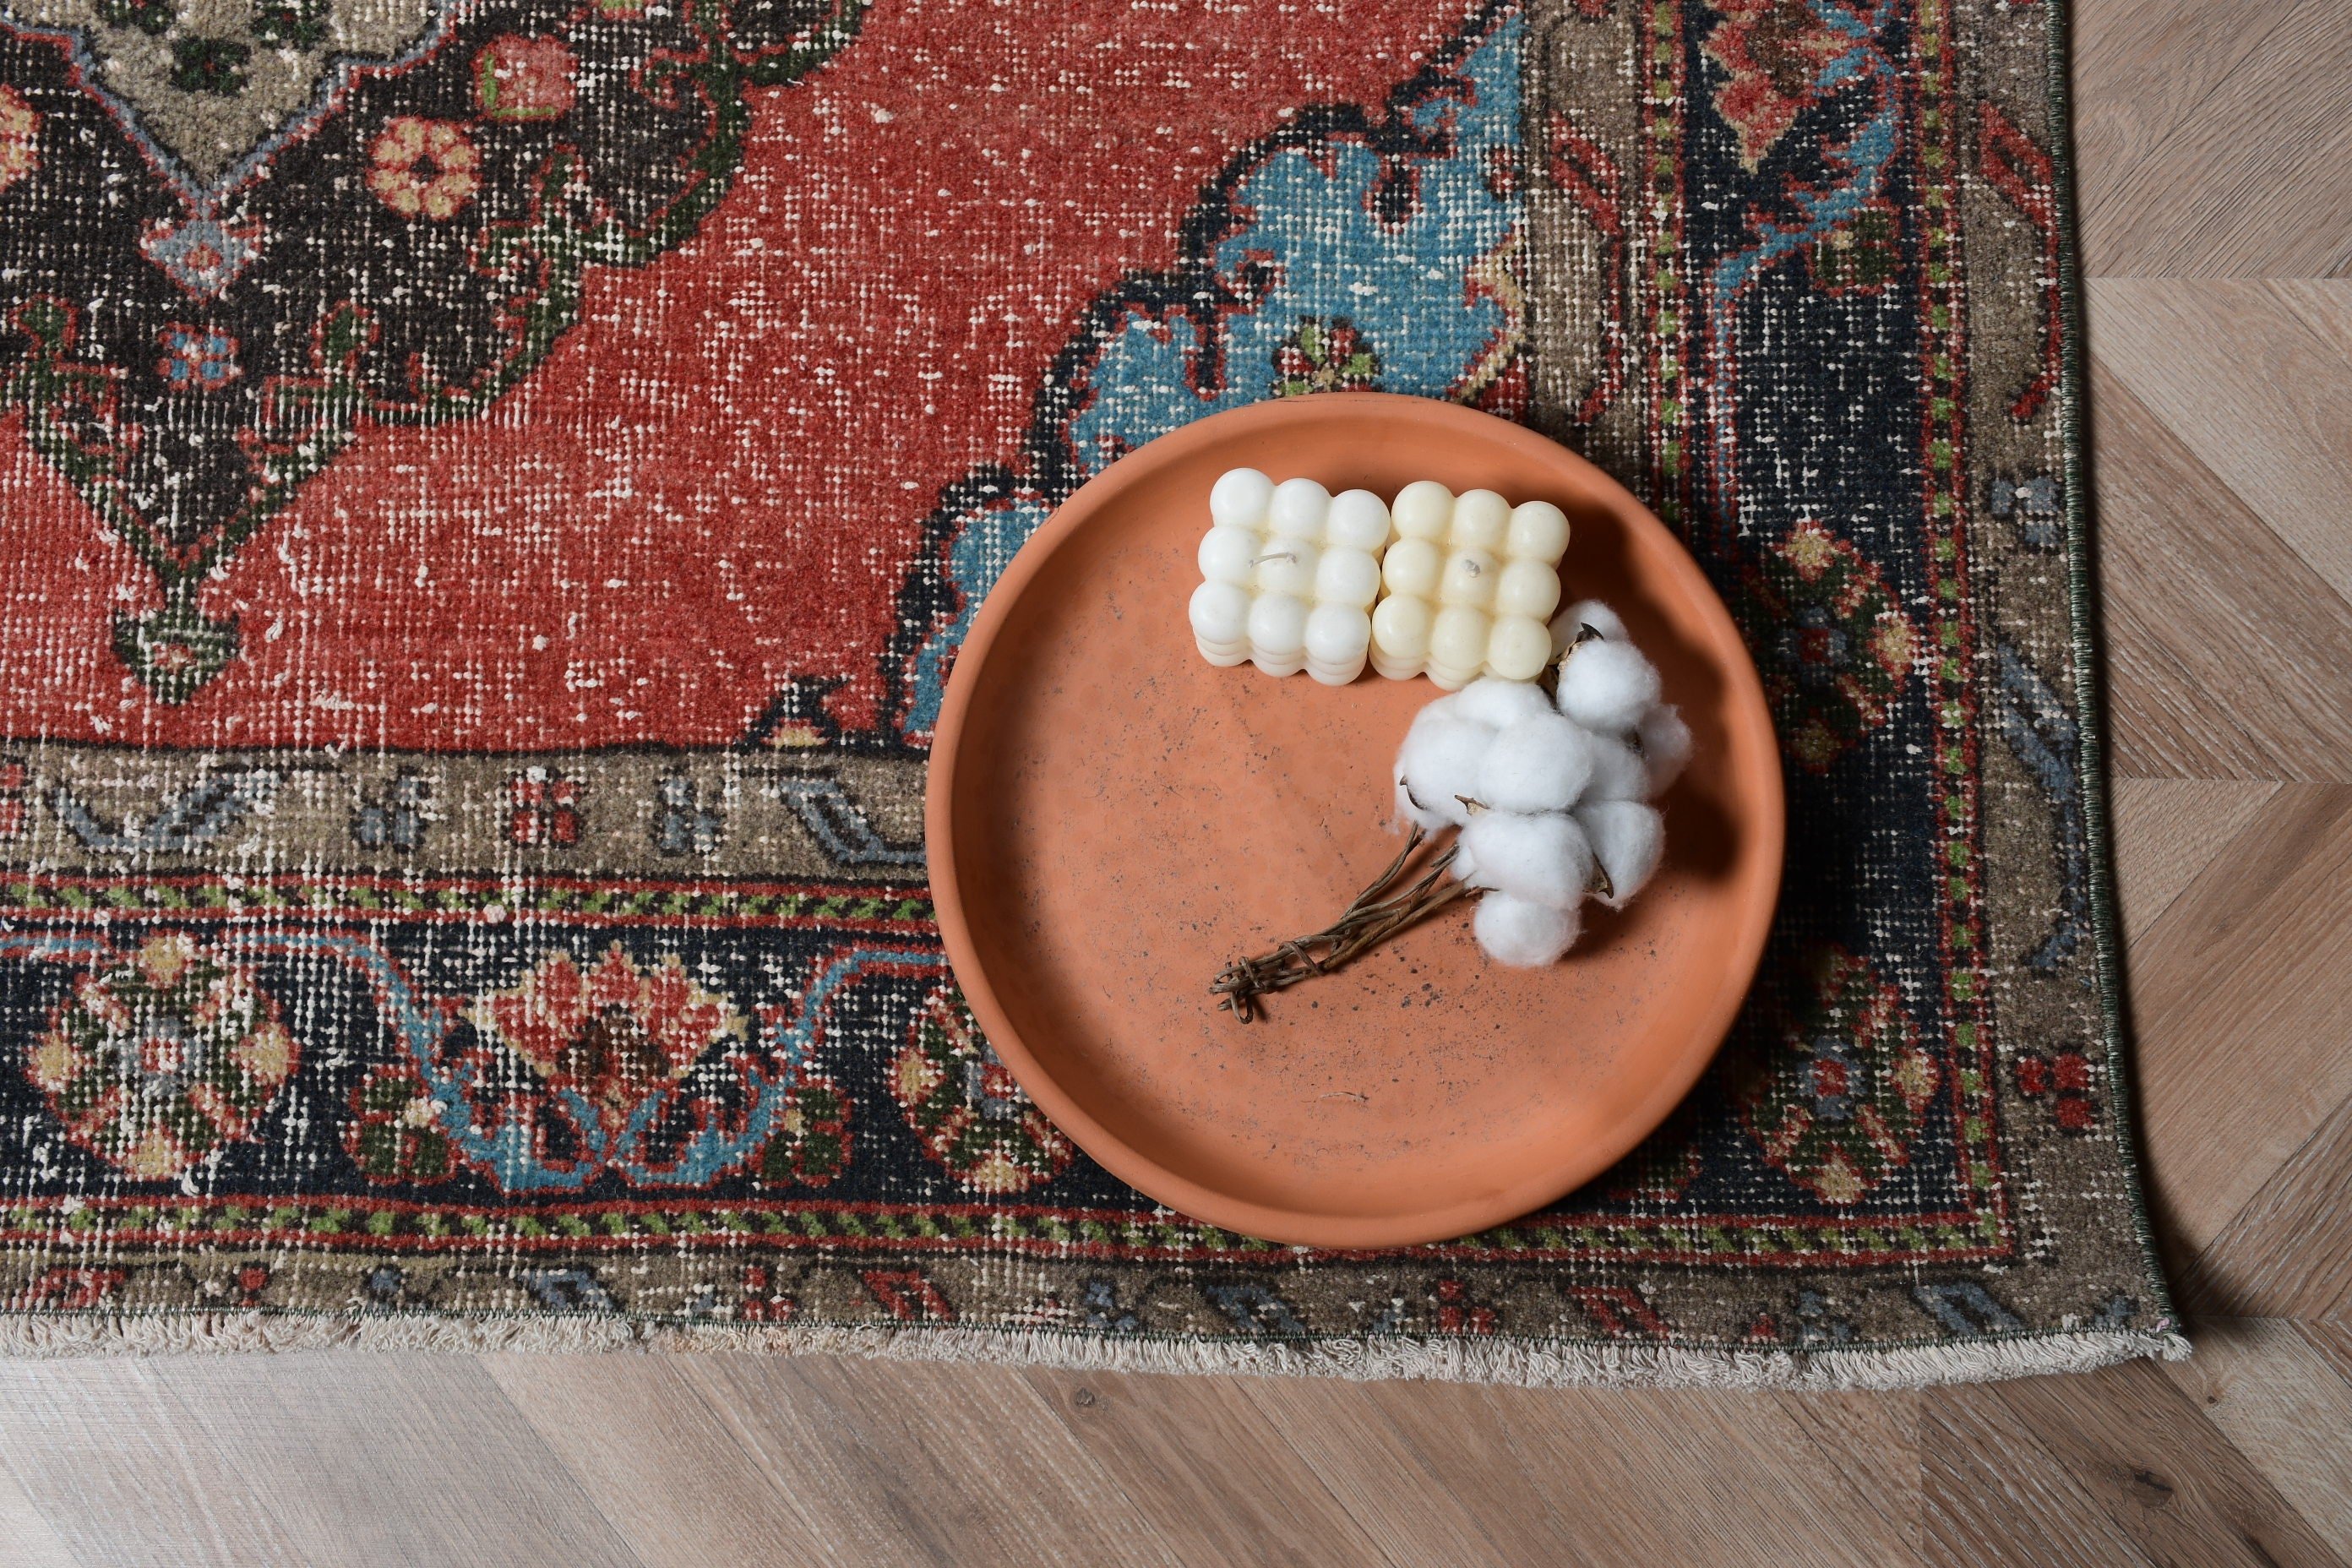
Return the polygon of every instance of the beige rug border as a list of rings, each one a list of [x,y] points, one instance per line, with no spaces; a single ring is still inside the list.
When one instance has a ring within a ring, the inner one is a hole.
[[[1045,1366],[1074,1371],[1426,1380],[1540,1387],[1622,1385],[1818,1390],[1910,1388],[2090,1370],[2140,1357],[2186,1359],[2190,1342],[2180,1333],[2085,1329],[1921,1345],[1805,1351],[1612,1344],[1524,1339],[1341,1339],[1301,1343],[1115,1337],[1046,1329],[995,1330],[945,1326],[665,1324],[607,1318],[401,1314],[362,1317],[245,1311],[146,1314],[52,1313],[0,1319],[0,1354],[41,1358],[358,1350],[384,1352],[610,1352],[852,1355],[881,1360]]]

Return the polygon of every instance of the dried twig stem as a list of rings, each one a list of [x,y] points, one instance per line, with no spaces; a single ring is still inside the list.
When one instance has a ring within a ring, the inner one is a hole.
[[[1580,623],[1578,632],[1566,649],[1538,674],[1536,683],[1548,698],[1556,696],[1563,667],[1575,651],[1589,642],[1603,639],[1604,634],[1587,623]]]
[[[1256,996],[1336,969],[1440,909],[1481,891],[1444,876],[1457,851],[1449,845],[1400,891],[1392,892],[1427,835],[1416,826],[1395,859],[1354,899],[1336,921],[1321,931],[1286,942],[1266,953],[1234,960],[1220,972],[1209,989],[1244,1023],[1257,1016]]]

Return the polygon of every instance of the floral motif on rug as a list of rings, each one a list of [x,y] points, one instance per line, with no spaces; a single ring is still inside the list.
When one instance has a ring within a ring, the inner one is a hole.
[[[1160,1365],[1391,1366],[1503,1378],[1742,1376],[1884,1382],[2068,1364],[2166,1348],[2175,1327],[2147,1244],[2125,1118],[2085,654],[2068,595],[2084,573],[2052,7],[1968,0],[1386,0],[1323,10],[838,0],[0,0],[0,1321],[32,1346],[101,1320],[129,1343],[198,1318],[463,1336],[542,1321],[550,1335],[883,1335],[903,1350]],[[1161,1210],[1097,1169],[1022,1095],[954,991],[924,883],[919,795],[944,683],[976,609],[1023,541],[1077,484],[1169,429],[1259,399],[1364,387],[1454,400],[1538,427],[1610,467],[1682,533],[1748,630],[1788,752],[1791,835],[1785,900],[1756,997],[1713,1075],[1626,1166],[1547,1212],[1453,1243],[1372,1255],[1275,1247]]]

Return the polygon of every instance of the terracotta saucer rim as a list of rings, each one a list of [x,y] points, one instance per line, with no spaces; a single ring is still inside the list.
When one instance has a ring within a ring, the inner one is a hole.
[[[1615,1164],[1674,1111],[1714,1059],[1752,983],[1773,920],[1785,853],[1785,791],[1762,682],[1726,606],[1687,549],[1637,498],[1582,456],[1517,424],[1454,404],[1385,393],[1349,392],[1266,401],[1197,419],[1124,456],[1075,490],[1018,550],[981,606],[954,661],[933,733],[924,812],[928,878],[945,950],[965,999],[999,1058],[1055,1124],[1108,1173],[1168,1208],[1225,1231],[1279,1243],[1328,1249],[1392,1248],[1466,1237],[1546,1207]],[[1673,547],[1665,556],[1712,625],[1727,686],[1726,710],[1761,728],[1774,763],[1760,777],[1753,826],[1772,895],[1754,910],[1724,957],[1717,1002],[1685,1049],[1657,1074],[1651,1092],[1622,1121],[1622,1137],[1586,1142],[1545,1170],[1511,1185],[1402,1214],[1360,1215],[1280,1208],[1209,1186],[1132,1149],[1088,1113],[1031,1051],[997,998],[965,918],[953,810],[963,731],[992,653],[1024,592],[1061,548],[1118,496],[1202,448],[1287,425],[1353,417],[1375,410],[1391,411],[1471,437],[1518,447],[1542,462],[1574,471],[1580,483],[1633,526],[1647,528]]]

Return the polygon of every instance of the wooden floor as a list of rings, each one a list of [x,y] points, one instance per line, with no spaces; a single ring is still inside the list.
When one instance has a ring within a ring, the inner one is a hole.
[[[0,1363],[0,1564],[514,1564],[1220,1563],[2312,1563],[2352,1561],[2352,28],[2338,0],[2087,0],[2079,5],[2077,79],[2121,867],[2147,1138],[2166,1244],[2198,1331],[2192,1362],[1913,1394],[1832,1396],[1570,1392],[1117,1376],[745,1358],[369,1357]]]

